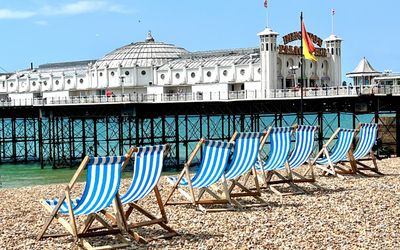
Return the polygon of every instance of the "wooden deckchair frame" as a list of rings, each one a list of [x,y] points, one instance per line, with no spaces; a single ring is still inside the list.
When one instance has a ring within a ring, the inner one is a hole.
[[[285,162],[286,177],[275,170],[267,171],[261,170],[261,174],[257,175],[262,178],[261,179],[265,186],[261,189],[270,189],[274,193],[278,195],[283,196],[298,194],[303,194],[307,192],[295,183],[310,183],[320,188],[320,187],[315,184],[315,178],[313,168],[310,180],[305,177],[306,173],[302,175],[296,172],[291,169],[288,163],[289,155]],[[283,192],[275,187],[280,184],[287,184],[296,191],[290,192]],[[272,131],[272,127],[270,127],[267,132],[267,134],[264,138],[266,141]],[[297,130],[298,126],[294,124],[292,134]],[[272,180],[273,176],[278,177],[278,180]],[[312,167],[309,163],[308,166]],[[298,177],[296,178],[293,177]]]
[[[196,197],[192,183],[189,169],[196,155],[201,149],[202,145],[207,141],[203,138],[201,138],[185,164],[183,169],[179,175],[168,196],[163,205],[189,205],[191,204],[195,206],[200,210],[204,212],[216,212],[229,210],[233,210],[235,206],[240,207],[240,204],[234,200],[230,198],[227,181],[226,180],[224,174],[222,176],[223,196],[220,195],[220,190],[211,190],[215,188],[213,185],[209,187],[205,188],[200,188],[198,196]],[[174,202],[170,202],[175,191],[179,191],[179,192],[187,201]],[[179,182],[181,181],[184,175],[188,182],[189,193],[179,186]],[[218,204],[230,204],[232,208],[207,208],[203,205],[216,205]],[[205,193],[207,193],[215,199],[202,199]],[[232,137],[229,142],[229,144],[233,142],[235,138]]]
[[[58,204],[53,208],[44,200],[39,201],[42,205],[51,215],[44,225],[37,238],[37,240],[41,240],[42,238],[53,237],[58,237],[71,235],[75,238],[75,243],[82,246],[87,249],[112,249],[130,246],[130,242],[123,237],[122,233],[126,231],[127,227],[125,218],[121,213],[121,205],[118,193],[113,201],[113,208],[115,211],[118,228],[115,229],[109,225],[110,224],[97,214],[89,214],[84,222],[83,228],[80,232],[75,217],[70,196],[72,190],[81,174],[82,174],[90,160],[89,156],[86,156],[83,160],[69,183],[65,188],[64,193],[58,201]],[[85,238],[97,236],[102,236],[104,235],[115,235],[123,243],[97,247],[93,247]],[[55,220],[61,224],[69,232],[66,234],[44,235],[53,220]],[[69,222],[57,213],[65,200],[69,211]],[[90,230],[92,225],[95,220],[104,226],[101,228],[107,230],[98,231]],[[130,148],[128,152],[125,156],[125,159],[122,166],[125,167],[134,152],[134,148]]]
[[[365,158],[357,160],[354,157],[355,143],[353,143],[353,145],[348,154],[348,161],[343,161],[339,162],[343,167],[344,168],[336,167],[340,170],[335,171],[339,174],[344,175],[352,175],[359,174],[363,176],[371,176],[361,171],[370,171],[379,175],[381,176],[385,175],[383,173],[379,171],[374,151],[371,150],[369,154],[369,158]],[[373,167],[371,167],[361,162],[363,161],[372,161]],[[360,131],[362,124],[360,123],[357,128],[355,138],[360,132]],[[378,124],[378,129],[377,133],[379,133],[380,124]],[[349,166],[345,163],[349,163],[350,166]],[[358,165],[360,166],[362,167],[358,167]]]
[[[319,151],[311,162],[309,167],[308,168],[305,173],[306,174],[312,169],[312,165],[322,170],[324,175],[330,174],[331,175],[337,177],[341,179],[344,179],[344,177],[336,171],[337,165],[332,162],[330,158],[330,153],[328,149],[328,147],[336,137],[337,137],[341,130],[341,128],[338,128],[326,143],[323,145],[321,150]],[[315,162],[323,155],[328,159],[328,166],[321,165]]]
[[[286,173],[288,177],[286,177],[278,172],[276,172],[281,170],[275,170],[265,171],[262,166],[261,171],[256,171],[258,181],[264,184],[264,185],[259,187],[259,189],[268,189],[272,191],[274,193],[278,195],[283,196],[287,195],[288,194],[282,192],[274,186],[281,184],[287,184],[296,189],[297,189],[296,185],[294,185],[289,181],[290,171],[288,171],[287,158],[285,162],[285,167]],[[267,140],[270,135],[273,128],[269,127],[261,143],[259,144],[264,146]],[[277,176],[278,180],[272,180],[273,176]],[[260,147],[260,152],[262,149],[262,147]],[[261,159],[259,156],[259,161],[261,161]],[[255,190],[253,187],[251,190]],[[299,192],[303,193],[301,190]],[[291,135],[293,132],[292,130]]]
[[[250,171],[241,176],[237,177],[236,179],[228,180],[230,183],[228,190],[229,194],[232,199],[239,197],[252,197],[260,203],[256,204],[244,205],[239,202],[239,201],[235,199],[237,203],[239,208],[247,207],[251,207],[266,206],[267,202],[261,198],[261,190],[256,169],[254,164]],[[264,138],[268,135],[268,131],[264,131],[260,139],[260,143],[258,151],[258,156],[259,158],[259,153],[262,149],[266,141]],[[249,179],[252,175],[254,178],[255,192],[250,188],[246,187]],[[238,134],[237,130],[233,135],[231,140],[235,141]],[[234,192],[235,187],[241,188],[241,192]],[[242,184],[239,180],[243,179]]]
[[[153,190],[156,198],[161,217],[158,217],[149,212],[138,204],[137,202],[126,204],[128,207],[126,211],[122,211],[122,214],[124,214],[124,217],[127,222],[127,226],[128,232],[135,240],[141,243],[147,243],[153,240],[165,238],[170,238],[179,235],[177,232],[167,225],[168,221],[164,206],[157,184]],[[156,224],[158,225],[167,231],[167,233],[156,237],[145,238],[138,234],[134,229],[146,226],[151,226]],[[130,216],[134,210],[135,210],[149,219],[148,221],[138,222],[133,223],[129,224],[128,221]],[[117,222],[116,216],[108,211],[101,211],[106,217],[110,219],[115,223]],[[164,152],[164,156],[168,155],[171,147],[168,143]],[[135,152],[137,152],[139,148],[135,148]]]

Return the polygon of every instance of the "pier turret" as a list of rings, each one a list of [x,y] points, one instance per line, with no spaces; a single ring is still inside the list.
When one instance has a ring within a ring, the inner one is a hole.
[[[277,89],[277,69],[276,71],[277,63],[277,57],[278,53],[277,44],[277,36],[280,34],[276,32],[269,28],[266,28],[265,30],[257,34],[260,38],[260,46],[261,68],[261,89],[264,94],[267,89],[267,93],[272,89]]]
[[[343,40],[335,35],[333,34],[328,37],[328,38],[324,40],[326,44],[326,48],[328,52],[328,56],[331,56],[332,60],[332,63],[330,69],[330,75],[331,77],[330,82],[331,82],[333,86],[337,86],[341,85],[342,74],[341,59],[341,44]]]

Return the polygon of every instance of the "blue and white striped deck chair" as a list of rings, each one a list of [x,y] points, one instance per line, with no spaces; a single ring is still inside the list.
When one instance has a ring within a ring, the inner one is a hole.
[[[278,127],[274,128],[269,128],[265,140],[269,137],[270,138],[269,151],[268,159],[265,162],[260,159],[256,164],[256,169],[264,171],[272,171],[281,170],[285,169],[285,165],[289,156],[290,151],[291,147],[291,136],[293,131],[293,127]]]
[[[93,247],[83,238],[95,235],[119,234],[122,230],[126,230],[126,223],[119,213],[120,209],[118,206],[118,192],[120,184],[121,174],[122,168],[129,160],[134,150],[131,148],[126,156],[106,157],[90,157],[86,156],[65,190],[65,195],[60,199],[52,199],[42,200],[41,203],[44,207],[51,215],[37,239],[39,240],[44,237],[51,237],[51,235],[44,235],[50,224],[54,219],[61,223],[76,240],[80,240],[84,247],[89,248]],[[98,213],[111,205],[113,203],[115,211],[118,215],[117,225],[119,229],[115,230],[110,228],[108,224],[100,217]],[[71,199],[70,192],[85,167],[87,167],[87,174],[86,183],[83,194],[80,198]],[[110,229],[100,232],[87,232],[96,218],[104,227]],[[82,231],[79,230],[74,216],[88,216]],[[129,245],[127,241],[120,235],[118,236],[125,243],[109,247],[116,247]],[[61,216],[63,215],[69,215],[70,223]]]
[[[265,201],[258,196],[262,196],[261,195],[255,169],[255,164],[259,156],[260,147],[264,146],[261,144],[266,142],[262,139],[265,133],[239,133],[239,134],[235,132],[233,138],[235,138],[235,147],[231,162],[225,172],[225,179],[231,182],[229,189],[229,193],[230,197],[237,197],[252,196],[260,202],[265,204]],[[256,192],[251,191],[250,189],[245,186],[247,181],[251,174],[254,174],[255,180]],[[242,191],[239,193],[233,193],[235,186],[236,186]],[[241,177],[245,177],[244,185],[239,182]],[[239,206],[241,206],[239,202]]]
[[[224,199],[223,199],[208,188],[220,180],[221,180],[226,169],[233,144],[225,142],[207,140],[201,139],[190,156],[182,171],[178,177],[169,176],[168,179],[169,183],[173,186],[166,200],[165,205],[172,205],[191,204],[196,205],[200,210],[207,211],[201,204],[223,204],[232,203],[228,194]],[[194,158],[201,148],[203,144],[204,144],[201,164],[192,179],[190,176],[189,168]],[[169,202],[176,190],[180,192],[187,201],[183,202]],[[209,193],[214,199],[202,199],[202,197],[205,192]],[[194,189],[198,189],[199,192],[196,198]],[[185,186],[189,189],[190,194],[183,189]]]
[[[165,238],[177,235],[177,232],[165,224],[168,222],[164,207],[157,185],[160,178],[163,166],[164,156],[167,155],[170,149],[170,145],[160,145],[154,146],[140,147],[136,149],[137,151],[134,156],[134,161],[132,181],[130,186],[123,196],[121,196],[121,201],[122,205],[127,205],[130,207],[124,213],[127,221],[130,216],[134,209],[151,220],[141,222],[136,222],[133,224],[128,225],[129,233],[133,235],[136,240],[144,243],[157,238]],[[149,239],[145,239],[131,230],[134,228],[153,225],[157,224],[169,232],[168,233],[160,236]],[[148,196],[153,190],[154,192],[161,216],[161,218],[158,218],[137,204],[138,202]]]
[[[360,124],[358,129],[359,129],[357,146],[353,152],[350,151],[350,161],[351,167],[350,174],[358,173],[363,174],[360,170],[366,170],[374,172],[380,175],[384,175],[380,172],[379,172],[375,157],[372,149],[376,141],[378,134],[379,124],[372,123],[366,124]],[[373,167],[368,166],[360,161],[369,161],[369,160],[373,162]],[[360,165],[361,167],[356,166]],[[365,157],[369,156],[369,158]]]
[[[306,178],[306,176],[300,174],[294,171],[294,170],[298,168],[310,160],[310,157],[313,150],[314,149],[315,133],[318,129],[318,126],[314,126],[298,125],[296,129],[295,136],[296,138],[295,147],[291,154],[287,165],[290,171],[290,180],[293,182],[315,182],[314,174],[311,168],[312,174],[311,178]],[[295,179],[294,177],[297,177],[301,179]],[[309,164],[310,167],[311,160]]]
[[[315,165],[326,173],[343,178],[342,176],[335,171],[335,167],[337,163],[341,161],[348,160],[349,154],[356,130],[354,129],[348,129],[338,128],[327,142],[322,148],[316,156],[311,165]],[[328,147],[335,139],[336,137],[337,139],[330,153]]]
[[[284,183],[288,183],[287,179],[280,171],[286,169],[287,163],[291,148],[291,138],[293,131],[294,127],[278,127],[274,128],[270,127],[267,132],[266,136],[264,137],[263,141],[266,141],[269,137],[269,152],[267,160],[265,162],[260,158],[256,164],[256,168],[258,172],[262,172],[258,175],[263,179],[265,186],[262,188],[267,188],[277,194],[282,195],[282,193],[273,186]],[[273,178],[275,176],[279,179]]]

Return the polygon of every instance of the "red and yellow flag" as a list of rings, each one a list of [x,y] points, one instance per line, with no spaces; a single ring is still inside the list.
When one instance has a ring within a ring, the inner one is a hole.
[[[304,21],[302,21],[302,34],[303,50],[303,54],[305,59],[313,61],[317,61],[317,59],[314,54],[315,52],[315,48],[312,41],[309,36],[306,30],[304,23]]]

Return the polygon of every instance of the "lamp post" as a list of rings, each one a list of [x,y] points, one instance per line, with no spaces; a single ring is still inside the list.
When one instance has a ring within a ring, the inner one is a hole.
[[[290,68],[289,66],[290,73],[293,74],[294,80],[294,87],[297,87],[298,82],[297,80],[296,71],[300,68],[297,66],[291,66]]]
[[[122,91],[122,100],[124,96],[124,76],[120,76]]]

